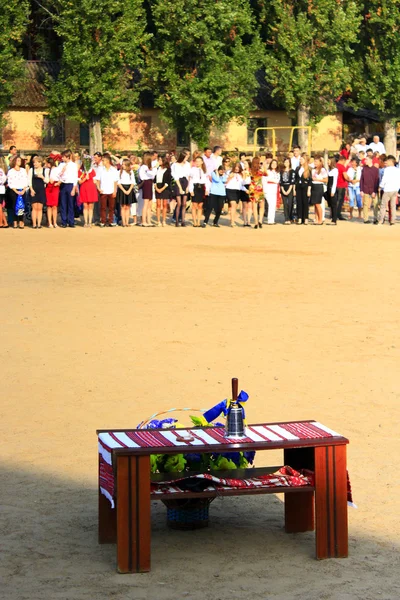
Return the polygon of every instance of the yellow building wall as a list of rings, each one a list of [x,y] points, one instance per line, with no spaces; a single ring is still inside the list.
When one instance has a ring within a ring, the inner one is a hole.
[[[335,113],[337,114],[327,116],[322,119],[315,128],[312,129],[312,145],[311,150],[313,153],[322,152],[326,149],[328,150],[337,152],[340,148],[342,140],[343,119],[341,113]]]
[[[144,109],[140,114],[128,113],[119,113],[115,114],[111,124],[106,130],[103,135],[104,147],[111,150],[145,150],[156,149],[160,151],[164,151],[174,149],[177,144],[175,131],[170,129],[160,118],[160,111],[157,109]]]
[[[33,151],[41,151],[42,154],[48,153],[53,150],[58,150],[60,151],[69,146],[74,148],[79,146],[79,123],[67,120],[65,124],[65,143],[58,147],[54,145],[45,145],[43,142],[43,121],[47,113],[43,111],[31,110],[12,110],[4,115],[6,123],[2,133],[3,147],[7,150],[10,145],[16,145],[19,150],[26,153],[30,153]]]
[[[240,151],[252,153],[254,148],[254,143],[249,143],[248,136],[248,122],[240,123],[236,120],[232,120],[223,131],[211,130],[210,141],[210,146],[219,145],[227,150],[235,150],[236,148]],[[292,123],[291,117],[285,111],[252,111],[250,118],[267,118],[267,127],[288,127],[284,130],[275,129],[277,148],[282,151],[288,149],[290,130]],[[272,131],[267,131],[266,145],[263,147],[272,151]]]
[[[4,115],[6,125],[3,129],[2,139],[4,148],[7,149],[11,145],[16,145],[19,150],[36,150],[41,148],[42,138],[43,112],[32,110],[19,110],[17,111],[10,111]]]
[[[156,149],[160,151],[175,149],[177,145],[176,132],[168,127],[161,119],[159,109],[145,109],[140,114],[126,113],[119,113],[115,115],[110,126],[104,133],[104,148],[115,151]],[[3,131],[3,146],[6,150],[13,143],[21,150],[26,152],[37,151],[47,152],[54,149],[62,149],[43,145],[43,119],[46,113],[38,110],[11,110],[5,115],[7,124]],[[312,152],[322,152],[325,148],[331,151],[338,150],[342,139],[342,113],[324,117],[312,131]],[[248,142],[248,124],[232,120],[224,130],[211,130],[210,146],[219,145],[226,150],[237,150],[252,153],[255,145]],[[275,127],[277,149],[280,153],[289,151],[290,130],[292,123],[291,117],[283,111],[254,111],[250,117],[267,119],[267,127]],[[65,145],[75,148],[79,147],[79,123],[66,119],[65,130]],[[264,148],[272,151],[272,132],[268,131]],[[277,129],[280,127],[287,127],[287,129]]]

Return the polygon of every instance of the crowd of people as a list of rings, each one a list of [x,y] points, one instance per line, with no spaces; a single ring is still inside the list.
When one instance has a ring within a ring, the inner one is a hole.
[[[328,207],[330,223],[335,226],[339,220],[358,218],[366,224],[373,222],[381,226],[387,218],[391,225],[395,225],[400,181],[400,169],[395,157],[385,154],[385,147],[376,135],[370,145],[364,136],[350,144],[344,144],[339,154],[326,159],[320,155],[309,156],[297,146],[280,160],[270,153],[250,158],[244,153],[234,156],[224,155],[221,147],[204,148],[203,152],[173,151],[160,155],[156,152],[146,152],[140,157],[135,154],[120,156],[97,152],[91,157],[87,151],[82,154],[66,150],[60,153],[55,151],[45,158],[38,155],[23,157],[13,145],[7,157],[0,157],[0,228],[24,228],[26,224],[41,230],[44,220],[48,228],[73,228],[80,220],[87,229],[97,224],[101,227],[129,226],[162,227],[171,224],[179,228],[188,226],[187,212],[191,212],[192,227],[208,227],[213,214],[212,225],[219,228],[221,215],[227,213],[229,225],[261,229],[266,219],[268,225],[276,224],[276,210],[282,206],[285,225],[309,223],[309,210],[313,207],[313,225],[322,225],[328,221]],[[349,207],[349,217],[343,215],[345,202]],[[371,206],[374,220],[370,221]]]

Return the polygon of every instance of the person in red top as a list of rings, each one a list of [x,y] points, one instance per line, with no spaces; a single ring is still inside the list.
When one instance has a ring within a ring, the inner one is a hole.
[[[83,204],[84,227],[92,227],[94,206],[98,201],[98,194],[94,179],[96,175],[95,169],[91,167],[87,172],[81,168],[78,173],[79,179],[79,186],[80,200]]]
[[[338,170],[337,192],[338,200],[338,220],[346,220],[341,211],[343,207],[345,196],[348,185],[349,178],[347,174],[347,166],[345,165],[346,161],[345,157],[342,154],[338,159],[336,166]]]
[[[340,155],[344,157],[347,161],[350,156],[351,146],[350,142],[345,144],[343,144],[341,149],[340,151]]]

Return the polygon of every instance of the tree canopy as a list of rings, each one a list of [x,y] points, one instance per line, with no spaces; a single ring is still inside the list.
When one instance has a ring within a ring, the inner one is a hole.
[[[271,85],[273,98],[286,110],[307,113],[303,115],[299,114],[299,122],[303,118],[305,125],[310,117],[319,120],[322,115],[336,110],[335,102],[343,93],[353,88],[354,46],[357,42],[361,16],[356,0],[271,0],[267,3],[262,0],[258,0],[258,10],[262,35],[266,44],[265,63],[266,77]]]
[[[253,99],[257,90],[256,72],[262,61],[263,50],[260,41],[257,28],[248,0],[201,0],[176,0],[170,3],[163,0],[154,0],[151,4],[154,33],[152,49],[147,61],[147,82],[154,95],[156,105],[162,109],[164,118],[175,128],[182,130],[200,144],[207,143],[211,127],[221,127],[234,117],[246,117],[253,106]]]
[[[299,126],[336,110],[336,101],[343,96],[355,106],[375,109],[386,121],[394,139],[396,122],[400,115],[400,0],[210,0],[116,0],[112,3],[107,0],[20,0],[19,4],[4,2],[2,28],[0,35],[0,117],[8,107],[23,70],[22,46],[28,59],[58,60],[60,65],[59,76],[47,83],[50,116],[65,116],[90,125],[92,146],[101,147],[101,124],[107,123],[116,111],[140,111],[140,93],[151,91],[155,106],[162,109],[162,117],[173,127],[200,144],[206,143],[212,128],[222,129],[233,117],[243,122],[249,115],[257,92],[257,71],[263,69],[275,103],[287,111],[297,111]]]
[[[92,137],[98,138],[100,122],[106,122],[114,112],[135,110],[138,106],[139,90],[133,83],[135,74],[143,65],[143,56],[150,36],[145,32],[146,22],[141,0],[113,0],[82,0],[78,3],[67,0],[57,0],[55,5],[54,28],[59,37],[63,47],[60,75],[49,86],[48,97],[51,114],[55,116],[64,115],[93,126]],[[101,145],[101,139],[91,140],[98,149]]]
[[[24,65],[21,43],[28,25],[30,5],[28,0],[21,0],[17,3],[9,2],[3,3],[1,14],[0,45],[0,125],[2,121],[2,116],[9,105],[19,80],[23,77]]]
[[[380,0],[365,0],[361,4],[363,19],[360,31],[360,41],[357,51],[357,62],[354,99],[357,106],[374,109],[380,113],[386,122],[386,136],[392,140],[385,145],[390,145],[390,151],[394,152],[396,148],[395,131],[395,123],[400,115],[400,3],[396,1],[391,2]]]

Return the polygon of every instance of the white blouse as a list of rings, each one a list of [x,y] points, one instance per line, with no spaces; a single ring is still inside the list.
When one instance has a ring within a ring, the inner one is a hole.
[[[45,168],[45,182],[47,185],[50,181],[55,182],[56,182],[60,181],[59,176],[59,171],[58,167],[53,166],[55,167],[49,168]]]
[[[141,165],[139,169],[139,177],[142,182],[143,182],[147,180],[154,180],[154,179],[156,175],[156,169],[154,168],[149,169],[146,165]]]
[[[208,176],[201,168],[197,167],[191,167],[189,173],[189,193],[193,193],[195,184],[205,185],[207,191],[209,191],[210,181]]]
[[[313,184],[324,185],[323,179],[327,179],[328,178],[328,174],[325,168],[322,168],[319,174],[316,169],[312,169],[312,182]]]
[[[172,168],[172,175],[175,181],[177,181],[180,179],[184,178],[184,177],[188,179],[190,175],[191,169],[190,164],[187,162],[183,163],[179,163],[177,162],[172,165],[171,170]]]
[[[228,180],[226,184],[226,188],[228,189],[235,190],[241,190],[242,188],[243,182],[243,178],[241,174],[236,172],[230,180],[228,175]]]
[[[4,184],[6,183],[7,177],[3,170],[1,168],[0,171],[0,194],[5,194],[5,186]]]
[[[24,189],[28,187],[28,177],[27,173],[25,169],[21,168],[18,171],[14,168],[9,171],[7,176],[8,184],[9,188],[16,190]]]
[[[165,173],[167,169],[165,168],[159,167],[157,170],[156,179],[156,183],[160,185],[162,185],[164,173]]]
[[[129,171],[131,172],[129,173],[125,170],[121,169],[119,172],[119,178],[118,183],[125,185],[135,185],[136,181],[135,176],[133,170]]]

